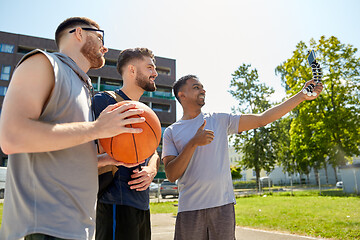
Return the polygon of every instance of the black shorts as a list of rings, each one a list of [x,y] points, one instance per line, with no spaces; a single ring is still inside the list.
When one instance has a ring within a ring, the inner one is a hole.
[[[150,214],[150,210],[140,210],[133,207],[123,205],[107,204],[102,203],[98,202],[97,206],[96,217],[96,227],[95,240],[120,240],[124,239],[129,240],[151,240]]]

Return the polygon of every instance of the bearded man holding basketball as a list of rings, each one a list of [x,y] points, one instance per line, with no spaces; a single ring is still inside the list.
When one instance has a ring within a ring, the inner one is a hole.
[[[157,175],[160,159],[155,149],[155,151],[153,155],[138,167],[133,167],[119,166],[114,176],[114,180],[101,196],[99,196],[97,208],[96,231],[96,240],[122,239],[131,240],[146,240],[151,239],[151,232],[149,202],[149,192],[148,188],[153,179]],[[119,96],[124,100],[131,100],[138,101],[145,91],[156,91],[155,80],[158,75],[156,71],[155,60],[152,51],[146,48],[123,49],[118,58],[117,69],[123,80],[123,87],[114,91]],[[108,93],[102,92],[95,95],[93,102],[96,117],[107,105],[116,103],[116,99]]]
[[[101,68],[105,62],[104,55],[108,50],[104,45],[104,32],[91,18],[73,17],[62,22],[56,30],[55,37],[59,52],[51,53],[39,50],[34,50],[23,57],[14,72],[4,101],[0,126],[0,144],[4,153],[9,154],[3,216],[0,234],[1,240],[15,240],[25,237],[25,240],[44,239],[54,240],[67,239],[81,239],[92,240],[95,228],[95,208],[98,186],[97,169],[98,161],[94,139],[110,137],[123,133],[140,133],[141,129],[126,128],[126,125],[145,121],[140,118],[125,119],[130,116],[140,114],[140,110],[133,109],[125,111],[135,106],[132,104],[112,110],[113,106],[109,106],[95,122],[90,106],[92,90],[91,82],[86,73],[89,69]]]
[[[235,214],[234,209],[235,199],[232,182],[228,152],[228,134],[239,133],[266,125],[282,117],[303,101],[315,99],[317,96],[309,96],[300,92],[282,103],[260,114],[249,114],[237,115],[222,113],[204,113],[200,110],[205,103],[205,91],[199,79],[194,75],[187,75],[175,82],[173,86],[174,93],[183,108],[183,115],[181,119],[170,126],[164,131],[162,157],[165,167],[165,171],[168,179],[173,182],[178,179],[179,195],[178,215],[176,220],[175,235],[176,240],[206,239],[215,240],[221,239],[226,240],[235,240]],[[314,90],[318,96],[322,89],[322,84],[318,84]],[[311,80],[305,84],[305,88],[315,81]]]

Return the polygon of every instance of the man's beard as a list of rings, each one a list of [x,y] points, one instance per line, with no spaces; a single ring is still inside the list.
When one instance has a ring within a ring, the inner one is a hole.
[[[149,82],[149,78],[147,77],[139,71],[137,71],[136,81],[137,85],[143,89],[144,91],[148,91],[151,92],[156,91],[156,87],[155,83],[153,83]]]
[[[103,67],[105,63],[105,59],[103,57],[101,53],[100,55],[99,49],[96,49],[96,43],[88,36],[84,45],[80,50],[81,52],[89,62],[90,64],[90,69],[97,69]]]

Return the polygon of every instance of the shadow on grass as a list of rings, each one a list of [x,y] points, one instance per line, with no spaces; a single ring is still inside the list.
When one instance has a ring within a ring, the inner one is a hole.
[[[353,194],[349,194],[342,191],[336,190],[323,190],[325,191],[321,191],[321,195],[319,192],[319,195],[323,196],[340,197],[360,197],[360,195]]]

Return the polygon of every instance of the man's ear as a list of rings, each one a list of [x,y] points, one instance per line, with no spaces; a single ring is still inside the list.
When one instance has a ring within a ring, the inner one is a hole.
[[[81,27],[77,27],[75,31],[75,36],[77,40],[81,42],[83,40],[84,34],[83,36],[83,31]]]
[[[180,91],[179,90],[178,95],[179,99],[183,99],[185,97],[185,93]]]
[[[136,70],[136,67],[134,65],[130,64],[129,64],[127,68],[128,68],[129,74],[132,74],[130,75],[135,74]]]

